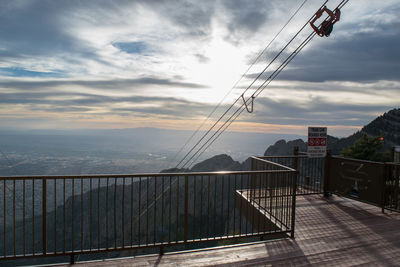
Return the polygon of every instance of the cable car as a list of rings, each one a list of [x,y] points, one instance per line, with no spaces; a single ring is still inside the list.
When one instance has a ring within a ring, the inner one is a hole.
[[[324,37],[329,37],[333,29],[333,25],[340,20],[340,17],[341,13],[339,9],[334,9],[336,10],[332,11],[325,6],[323,8],[319,9],[316,13],[314,18],[310,23],[311,26],[317,34],[321,37],[326,36]],[[314,24],[324,13],[325,11],[328,15],[330,17],[326,20],[318,27]]]

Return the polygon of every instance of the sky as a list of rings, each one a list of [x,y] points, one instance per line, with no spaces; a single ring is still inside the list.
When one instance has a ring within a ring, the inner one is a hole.
[[[285,0],[173,0],[101,1],[0,0],[0,129],[110,129],[144,127],[191,130],[196,129],[222,99],[229,92],[214,116],[221,114],[238,98],[257,75],[319,8],[323,1],[309,0],[270,46],[266,53],[256,62],[234,90],[230,90],[303,1]],[[347,136],[383,113],[400,106],[400,0],[351,0],[342,10],[342,15],[329,38],[315,37],[282,72],[254,101],[254,112],[242,114],[228,129],[233,131],[306,135],[308,126],[327,126],[329,135]],[[272,71],[313,30],[308,25],[271,67]],[[334,9],[340,1],[329,0],[328,7]],[[206,122],[204,129],[212,123]]]

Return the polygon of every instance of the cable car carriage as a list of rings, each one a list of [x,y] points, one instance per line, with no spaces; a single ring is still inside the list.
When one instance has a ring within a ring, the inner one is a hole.
[[[310,23],[311,26],[317,34],[321,37],[326,36],[324,37],[329,37],[333,29],[333,25],[340,20],[340,17],[341,13],[339,9],[334,9],[336,10],[332,11],[325,6],[323,8],[319,9],[316,13],[314,18]],[[328,14],[329,18],[323,22],[321,24],[318,28],[315,24],[315,23],[324,13],[325,12]]]

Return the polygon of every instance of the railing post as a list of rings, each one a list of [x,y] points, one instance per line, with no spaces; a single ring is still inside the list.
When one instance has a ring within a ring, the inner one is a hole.
[[[386,212],[385,211],[386,193],[386,181],[390,181],[391,183],[391,179],[389,179],[390,172],[389,167],[389,165],[385,163],[384,168],[384,174],[382,178],[382,188],[381,203],[382,213]]]
[[[293,169],[297,170],[298,166],[298,162],[299,148],[298,146],[295,146],[293,150],[294,159],[293,164]]]
[[[296,181],[296,191],[297,189],[297,181],[299,181],[298,163],[299,148],[300,147],[296,146],[293,149],[293,156],[294,154],[293,164],[292,168],[296,170],[296,177],[295,175]]]
[[[185,191],[184,214],[184,242],[187,242],[188,223],[188,175],[185,175]]]
[[[249,178],[250,178],[250,200],[251,200],[255,199],[253,198],[255,187],[255,179],[254,174],[251,174]],[[256,163],[254,158],[252,156],[251,159],[251,171],[255,171],[256,170],[255,166],[255,162]]]
[[[331,155],[331,151],[329,150],[327,150],[327,153],[325,159],[324,179],[324,186],[323,191],[324,189],[324,197],[329,197],[330,195],[329,191],[330,189],[329,185],[330,177],[330,171]]]
[[[389,165],[391,166],[388,172],[389,172],[388,175],[390,175],[390,179],[393,180],[394,180],[394,191],[392,195],[393,195],[394,207],[398,212],[399,208],[399,204],[398,206],[399,200],[398,202],[399,194],[399,167],[395,167],[395,165]]]
[[[292,202],[292,210],[291,227],[291,238],[294,238],[295,236],[295,219],[296,201],[297,181],[297,178],[298,172],[296,169],[296,172],[292,174],[292,189],[293,193]]]
[[[42,180],[42,217],[43,219],[42,224],[42,228],[43,234],[42,232],[43,242],[43,255],[46,255],[47,253],[47,206],[46,208],[47,200],[46,196],[47,194],[47,181],[45,177],[43,177]]]

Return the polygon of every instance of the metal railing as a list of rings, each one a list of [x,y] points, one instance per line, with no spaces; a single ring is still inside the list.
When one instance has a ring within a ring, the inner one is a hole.
[[[285,166],[289,166],[297,171],[297,195],[323,194],[324,190],[325,162],[325,158],[309,158],[305,155],[288,155],[286,156],[268,156],[258,157],[261,159],[265,159],[269,161],[277,163]]]
[[[62,255],[71,257],[73,263],[74,255],[144,248],[189,244],[212,240],[221,240],[233,238],[261,236],[278,233],[294,234],[295,170],[288,168],[276,170],[255,170],[244,172],[187,173],[118,175],[107,175],[28,177],[0,177],[0,260]],[[238,200],[238,196],[246,198],[251,206],[255,207],[265,216],[259,220],[265,224],[267,218],[272,226],[260,227],[247,218],[251,209]],[[256,190],[260,197],[255,201]],[[265,201],[266,205],[261,205],[261,199]],[[253,192],[250,197],[249,190]]]
[[[297,179],[297,171],[294,169],[284,165],[258,157],[251,157],[251,170],[263,170],[269,172],[259,175],[252,175],[250,182],[251,191],[250,194],[250,202],[254,202],[256,206],[259,210],[264,211],[269,219],[275,222],[281,229],[285,229],[291,232],[291,237],[294,238],[295,215]],[[282,175],[282,173],[286,173],[286,175]]]
[[[383,210],[386,209],[388,210],[400,212],[400,163],[386,163],[386,172],[384,182]]]

